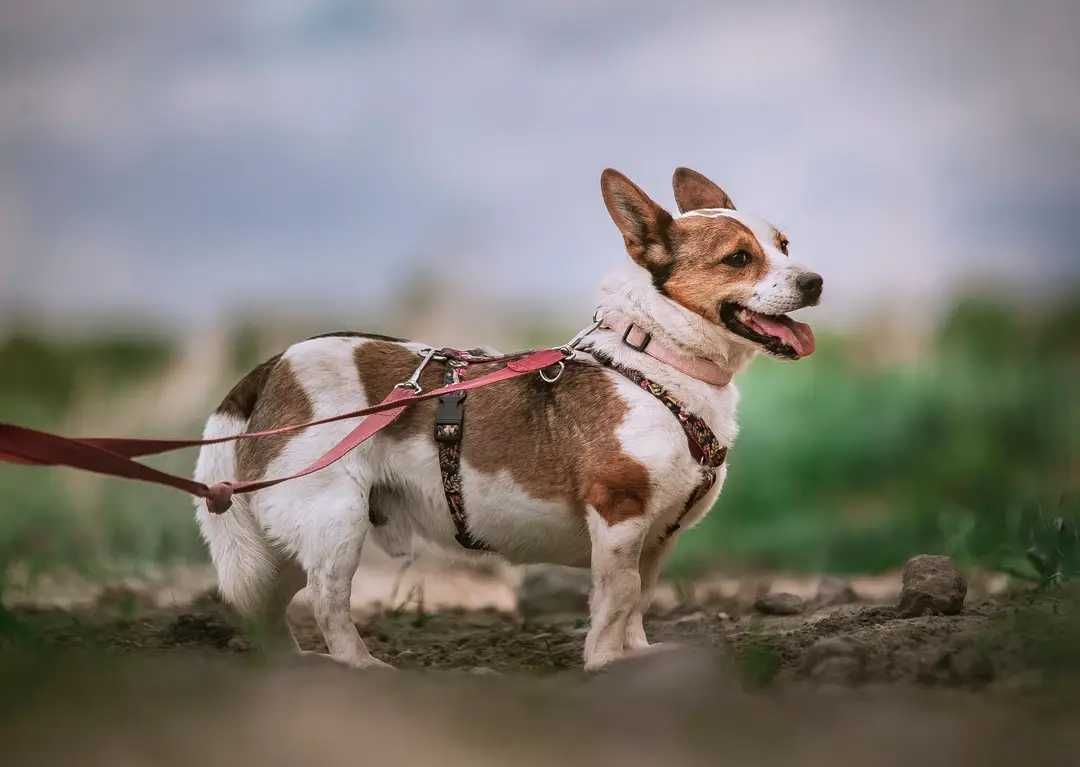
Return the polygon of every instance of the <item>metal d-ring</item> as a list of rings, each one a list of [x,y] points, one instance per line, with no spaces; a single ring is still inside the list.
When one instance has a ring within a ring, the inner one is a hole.
[[[559,380],[565,369],[565,361],[573,359],[578,345],[589,335],[598,329],[602,324],[603,319],[601,310],[598,308],[594,313],[592,323],[580,331],[566,343],[556,348],[563,356],[564,360],[555,363],[558,369],[553,375],[548,375],[543,368],[538,372],[541,379],[548,383],[554,383]]]
[[[559,380],[565,369],[565,364],[563,361],[559,361],[553,366],[557,367],[557,371],[550,378],[546,373],[546,368],[538,370],[538,373],[541,379],[547,383],[552,384]]]

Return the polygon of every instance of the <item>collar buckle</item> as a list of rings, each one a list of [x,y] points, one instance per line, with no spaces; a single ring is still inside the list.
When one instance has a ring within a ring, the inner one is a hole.
[[[650,333],[645,332],[639,344],[636,345],[629,340],[629,335],[633,329],[641,330],[632,322],[628,324],[626,329],[622,335],[622,340],[623,344],[640,353],[644,353],[646,348],[653,338]]]

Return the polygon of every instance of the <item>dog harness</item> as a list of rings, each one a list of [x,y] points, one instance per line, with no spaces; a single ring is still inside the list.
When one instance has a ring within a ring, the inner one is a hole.
[[[470,550],[489,551],[489,547],[472,534],[468,526],[464,503],[461,472],[462,443],[464,428],[465,404],[466,392],[460,391],[444,395],[438,399],[434,429],[443,488],[450,515],[456,530],[455,537],[460,545]],[[470,363],[464,359],[449,355],[462,354],[448,349],[443,352],[448,355],[445,364],[444,385],[458,384],[461,380],[460,371]],[[466,356],[480,362],[475,352],[465,352]]]
[[[703,419],[692,412],[663,386],[650,379],[638,370],[616,363],[611,357],[593,349],[590,354],[601,364],[619,373],[661,402],[675,417],[685,434],[691,455],[698,463],[701,476],[680,514],[666,529],[663,537],[664,541],[679,530],[683,520],[692,507],[708,493],[715,483],[718,469],[725,463],[728,448],[720,444],[715,434]]]
[[[717,472],[726,459],[727,451],[704,420],[695,414],[665,388],[637,370],[619,364],[601,352],[589,350],[593,358],[602,365],[619,373],[661,402],[675,417],[685,434],[691,456],[698,462],[701,474],[681,513],[664,532],[664,541],[678,531],[687,513],[715,484]],[[455,538],[463,548],[480,551],[491,551],[490,547],[470,531],[464,502],[461,472],[462,441],[464,437],[465,403],[466,393],[461,390],[439,397],[434,426],[434,438],[437,445],[442,484],[450,516],[455,527]],[[461,382],[461,371],[470,364],[487,362],[491,359],[478,350],[462,351],[442,348],[434,358],[445,363],[444,386],[450,386]]]

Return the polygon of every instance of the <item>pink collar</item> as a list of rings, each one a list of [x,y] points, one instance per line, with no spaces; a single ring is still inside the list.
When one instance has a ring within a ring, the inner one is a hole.
[[[723,387],[729,384],[733,374],[716,363],[701,357],[686,354],[660,342],[630,320],[622,319],[608,321],[604,319],[599,327],[621,333],[624,345],[664,363],[693,378],[717,387]]]

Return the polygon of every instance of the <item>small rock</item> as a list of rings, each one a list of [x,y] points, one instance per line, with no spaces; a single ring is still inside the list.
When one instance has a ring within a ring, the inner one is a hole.
[[[250,650],[250,644],[247,639],[239,635],[237,635],[228,640],[225,648],[233,652],[246,652]]]
[[[834,637],[819,640],[808,650],[803,662],[802,672],[816,683],[824,685],[854,685],[862,681],[865,676],[866,664],[865,652],[862,646],[848,639]]]
[[[788,593],[768,593],[759,597],[754,604],[754,608],[759,612],[769,615],[795,615],[801,613],[805,608],[804,600],[796,595]]]
[[[962,609],[967,590],[966,580],[949,557],[938,555],[919,555],[908,560],[903,569],[901,594],[897,610],[900,617],[914,617],[930,613],[949,615],[958,614]]]
[[[855,591],[847,580],[834,576],[823,576],[819,582],[813,604],[818,607],[830,607],[854,603],[857,599]]]
[[[528,568],[518,592],[518,608],[523,615],[532,615],[566,613],[584,613],[588,611],[588,602],[591,585],[591,576],[589,571],[583,569],[545,565]]]

